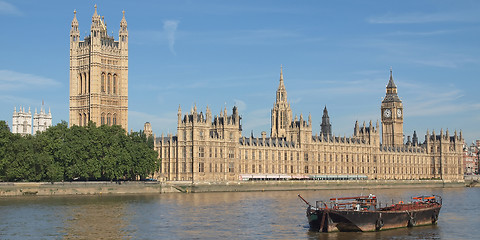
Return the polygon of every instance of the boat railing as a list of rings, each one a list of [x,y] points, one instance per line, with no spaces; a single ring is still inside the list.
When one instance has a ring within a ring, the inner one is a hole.
[[[356,197],[352,198],[335,198],[329,199],[331,200],[327,202],[323,201],[316,201],[315,207],[318,209],[322,209],[343,210],[353,210],[358,211],[375,210],[377,206],[377,199],[375,198],[363,198]]]
[[[435,195],[431,195],[429,196],[422,196],[412,197],[412,200],[415,202],[432,203],[437,203],[442,204],[442,200],[441,196]]]

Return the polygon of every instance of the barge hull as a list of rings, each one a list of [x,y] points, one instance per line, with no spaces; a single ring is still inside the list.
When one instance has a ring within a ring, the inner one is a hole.
[[[436,224],[441,206],[433,207],[408,211],[361,211],[341,210],[317,209],[307,208],[307,214],[311,230],[314,231],[326,232],[345,231],[351,232],[352,231],[377,231],[398,228]]]

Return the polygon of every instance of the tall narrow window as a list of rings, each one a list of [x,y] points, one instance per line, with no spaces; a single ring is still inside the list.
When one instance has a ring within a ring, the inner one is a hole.
[[[105,92],[105,73],[102,73],[101,82],[101,92]]]
[[[80,112],[79,117],[79,126],[82,126],[82,115]]]
[[[102,113],[101,118],[101,125],[104,125],[105,123],[105,113]]]
[[[111,123],[111,115],[110,112],[107,116],[107,125],[109,125],[110,127]]]
[[[117,125],[117,123],[116,114],[113,114],[113,120],[112,121],[113,125]]]
[[[111,92],[111,74],[108,74],[107,79],[107,93],[110,94]]]
[[[113,75],[113,94],[116,94],[116,90],[117,80],[117,75],[115,75],[117,74]]]
[[[82,74],[80,74],[79,79],[79,94],[83,93],[82,92],[82,88],[83,84],[81,83],[83,83],[82,78]]]
[[[85,75],[85,79],[87,88],[86,89],[87,93],[90,93],[90,73],[88,73],[88,78],[86,74]]]
[[[83,126],[87,126],[87,117],[86,113],[84,113],[83,118]]]
[[[83,83],[84,81],[83,85],[84,85],[83,89],[83,93],[88,93],[88,81],[89,83],[87,76],[86,72],[85,74],[84,72]]]

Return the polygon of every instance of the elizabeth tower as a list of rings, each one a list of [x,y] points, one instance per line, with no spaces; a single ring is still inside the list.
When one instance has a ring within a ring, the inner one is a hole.
[[[123,12],[123,17],[120,23],[119,38],[116,42],[113,36],[109,36],[107,32],[107,26],[103,16],[97,15],[97,8],[95,4],[95,11],[92,17],[92,21],[90,35],[85,37],[83,41],[80,41],[80,34],[75,10],[71,26],[70,37],[70,108],[69,125],[86,126],[90,120],[99,125],[119,125],[126,130],[128,130],[128,36],[127,23],[125,19],[125,12]]]
[[[382,122],[382,144],[385,146],[400,146],[404,144],[403,135],[403,105],[400,99],[397,94],[397,88],[394,82],[392,73],[392,69],[390,69],[390,78],[388,84],[386,88],[386,95],[382,102],[381,106]]]

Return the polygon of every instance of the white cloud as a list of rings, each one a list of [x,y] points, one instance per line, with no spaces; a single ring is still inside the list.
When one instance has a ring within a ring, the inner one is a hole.
[[[458,54],[442,54],[433,59],[413,59],[412,62],[415,62],[424,65],[436,67],[449,68],[456,68],[460,66],[462,66],[466,64],[478,64],[478,60],[469,56],[462,55]]]
[[[366,20],[370,23],[377,24],[408,24],[423,23],[446,22],[461,22],[478,21],[477,14],[465,12],[461,13],[421,13],[417,12],[415,13],[399,14],[395,14],[389,13],[383,16],[371,17]]]
[[[46,87],[59,86],[61,82],[58,82],[52,79],[26,73],[22,73],[9,70],[0,70],[0,89],[5,91],[5,90],[9,91],[15,89],[24,89],[42,87]]]
[[[0,102],[4,103],[8,103],[13,105],[20,104],[28,106],[38,104],[38,100],[36,99],[26,98],[17,96],[9,95],[2,95],[4,94],[0,95]],[[1,84],[0,87],[1,89]]]
[[[236,107],[237,106],[240,113],[243,112],[245,112],[247,109],[247,104],[243,101],[238,99],[234,99],[234,103]]]
[[[465,97],[464,92],[452,86],[448,86],[444,88],[428,86],[424,84],[403,82],[403,87],[409,92],[409,96],[418,96],[415,98],[410,97],[404,101],[404,104],[408,106],[408,115],[413,117],[418,116],[440,116],[448,114],[458,113],[467,111],[476,105],[461,100]]]
[[[170,50],[175,56],[176,54],[176,53],[174,49],[175,41],[175,37],[179,21],[171,20],[166,20],[168,21],[164,21],[163,29],[166,34]]]
[[[432,36],[439,35],[450,34],[458,32],[460,30],[437,30],[435,31],[420,31],[416,32],[412,31],[397,31],[389,33],[386,35],[395,36]]]
[[[22,15],[22,13],[13,5],[4,1],[0,1],[0,15],[4,14],[5,15]]]

